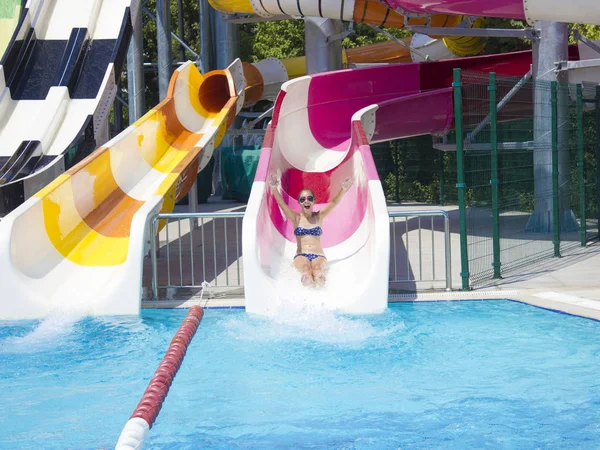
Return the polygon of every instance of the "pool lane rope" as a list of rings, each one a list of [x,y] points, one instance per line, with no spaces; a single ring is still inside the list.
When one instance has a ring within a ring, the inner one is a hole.
[[[173,338],[165,355],[154,374],[136,408],[123,429],[115,448],[117,450],[141,450],[149,431],[157,417],[175,376],[180,367],[188,347],[202,319],[204,312],[200,306],[192,306]]]

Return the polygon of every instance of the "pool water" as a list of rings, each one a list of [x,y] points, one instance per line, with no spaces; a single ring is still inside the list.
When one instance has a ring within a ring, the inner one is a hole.
[[[206,310],[205,316],[150,435],[145,449],[271,449],[522,448],[600,448],[600,339],[600,323],[506,301],[473,301],[465,302],[411,303],[392,305],[382,316],[345,318],[317,308],[292,308],[270,318],[251,317],[242,310]],[[175,310],[145,310],[140,318],[80,318],[56,315],[40,321],[0,322],[0,449],[112,448],[187,311]]]

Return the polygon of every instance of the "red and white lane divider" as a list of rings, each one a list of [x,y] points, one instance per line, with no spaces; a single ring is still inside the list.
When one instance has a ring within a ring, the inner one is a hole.
[[[115,448],[117,450],[141,450],[149,431],[157,417],[175,376],[180,367],[188,347],[202,319],[204,312],[200,306],[192,306],[177,332],[174,336],[164,357],[154,374],[138,405],[123,429]]]

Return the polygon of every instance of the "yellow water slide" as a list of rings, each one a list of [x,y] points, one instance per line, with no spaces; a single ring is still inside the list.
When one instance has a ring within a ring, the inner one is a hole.
[[[135,314],[140,311],[142,260],[151,239],[148,218],[159,212],[171,212],[176,202],[186,194],[194,183],[197,173],[206,165],[242,106],[244,93],[244,80],[241,62],[237,60],[226,70],[214,71],[202,76],[191,62],[183,65],[173,74],[166,99],[135,123],[74,167],[61,175],[18,208],[0,221],[0,271],[3,275],[3,295],[0,301],[0,319],[39,317],[53,310],[73,309],[86,314]]]

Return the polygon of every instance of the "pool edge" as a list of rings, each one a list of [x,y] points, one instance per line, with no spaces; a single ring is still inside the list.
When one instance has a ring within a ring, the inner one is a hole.
[[[476,301],[492,301],[503,300],[516,302],[559,313],[600,321],[600,301],[576,296],[563,292],[536,290],[486,290],[476,291],[464,292],[460,291],[446,292],[428,292],[391,295],[388,304],[401,303]],[[244,297],[228,297],[208,299],[192,298],[184,300],[172,300],[142,301],[142,309],[170,309],[189,308],[195,304],[207,309],[245,309]],[[589,305],[594,307],[584,306]]]

